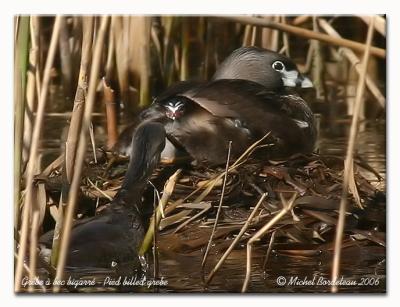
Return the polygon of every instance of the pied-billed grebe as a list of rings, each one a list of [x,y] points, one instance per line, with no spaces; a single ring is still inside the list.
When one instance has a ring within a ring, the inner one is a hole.
[[[313,85],[309,79],[301,75],[293,61],[279,53],[255,47],[244,47],[236,50],[221,64],[210,82],[181,82],[169,88],[154,101],[152,105],[140,114],[140,120],[150,120],[164,123],[168,138],[175,147],[183,148],[193,159],[211,164],[219,164],[224,162],[229,141],[232,141],[232,158],[236,157],[255,141],[270,132],[269,140],[274,144],[268,151],[268,157],[283,157],[296,153],[307,153],[313,150],[316,137],[314,118],[312,111],[301,97],[286,88],[291,87],[309,87]]]
[[[137,261],[137,252],[144,236],[144,229],[140,209],[141,198],[149,178],[159,161],[161,153],[165,145],[165,131],[164,126],[158,123],[146,122],[137,127],[132,139],[131,156],[127,171],[121,187],[117,194],[108,207],[96,216],[76,221],[72,229],[70,246],[67,257],[67,266],[76,267],[94,267],[109,268],[112,262],[121,263],[119,262]],[[39,240],[42,255],[48,256],[52,246],[53,230],[43,235]]]

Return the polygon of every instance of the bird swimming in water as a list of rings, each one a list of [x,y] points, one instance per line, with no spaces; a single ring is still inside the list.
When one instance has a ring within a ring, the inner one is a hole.
[[[72,227],[70,245],[67,257],[67,267],[87,267],[110,268],[112,264],[138,260],[138,249],[144,237],[144,227],[140,208],[142,195],[148,183],[148,179],[159,162],[160,155],[165,145],[165,130],[162,124],[154,122],[145,122],[137,127],[132,138],[130,160],[127,171],[120,189],[108,207],[95,216],[76,221]],[[53,230],[40,237],[39,242],[41,249],[41,255],[48,259],[51,252],[53,236]]]
[[[300,73],[292,60],[278,53],[255,47],[243,47],[234,51],[220,66],[210,82],[181,82],[172,86],[154,100],[153,104],[139,114],[139,121],[155,121],[164,124],[167,133],[168,155],[173,155],[174,149],[186,151],[194,160],[212,165],[224,163],[229,142],[232,141],[232,158],[238,157],[253,143],[270,132],[269,140],[273,145],[267,151],[267,158],[283,158],[295,153],[312,153],[316,139],[316,130],[312,111],[301,97],[287,89],[295,87],[312,87],[311,81]],[[124,150],[120,141],[115,148]]]

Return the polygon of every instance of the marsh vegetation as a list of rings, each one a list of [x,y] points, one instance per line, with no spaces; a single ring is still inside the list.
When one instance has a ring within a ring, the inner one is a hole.
[[[14,124],[15,179],[14,183],[15,291],[51,292],[68,291],[115,291],[330,292],[385,292],[386,180],[386,132],[385,127],[386,47],[385,18],[381,16],[224,16],[15,16]],[[65,268],[72,221],[92,216],[106,207],[121,185],[129,159],[114,155],[112,149],[123,127],[134,121],[138,113],[152,103],[153,99],[174,83],[186,80],[209,80],[218,66],[232,51],[241,46],[256,46],[280,52],[293,59],[301,71],[313,80],[314,89],[301,92],[319,119],[319,136],[315,153],[308,155],[296,155],[284,160],[257,161],[253,155],[261,143],[255,142],[237,159],[219,167],[186,164],[181,161],[162,163],[153,175],[143,197],[148,229],[140,252],[146,259],[144,274],[148,280],[168,279],[168,286],[140,287],[115,283],[105,287],[104,279],[132,275],[130,263],[104,270]],[[368,287],[319,285],[311,288],[298,283],[287,287],[276,285],[277,276],[317,276],[330,280],[370,278],[381,281]],[[37,278],[53,280],[95,278],[96,286],[51,283],[47,285],[22,283],[26,275],[31,281]],[[53,248],[49,264],[38,254],[38,237],[54,228]]]

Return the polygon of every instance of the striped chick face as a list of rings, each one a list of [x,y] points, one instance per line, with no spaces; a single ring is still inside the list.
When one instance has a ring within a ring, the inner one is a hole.
[[[166,109],[166,116],[171,119],[174,120],[176,120],[180,118],[185,112],[185,102],[182,101],[177,99],[175,99],[170,101],[169,101],[164,105]]]

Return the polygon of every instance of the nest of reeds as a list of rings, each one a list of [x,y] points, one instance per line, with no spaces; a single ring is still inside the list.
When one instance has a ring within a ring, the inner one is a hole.
[[[332,252],[342,195],[344,161],[339,157],[317,154],[305,155],[299,154],[280,161],[263,161],[252,157],[251,150],[235,161],[231,161],[227,168],[219,167],[211,168],[200,165],[185,164],[181,165],[161,164],[153,176],[143,200],[143,210],[153,214],[153,204],[164,202],[162,211],[159,206],[155,211],[157,215],[158,232],[156,245],[159,250],[187,254],[206,250],[203,263],[209,252],[224,254],[210,276],[209,281],[232,250],[250,243],[258,245],[266,244],[270,247],[265,252],[265,264],[271,252],[293,257],[313,257],[325,252]],[[385,194],[368,181],[363,174],[367,172],[374,174],[379,182],[382,177],[363,161],[355,160],[354,171],[348,202],[345,230],[342,249],[358,246],[370,246],[385,247]],[[105,206],[118,190],[122,181],[127,164],[127,159],[117,159],[109,153],[102,152],[97,158],[97,165],[87,160],[85,174],[82,180],[80,206],[78,210],[78,217],[94,214]],[[45,183],[50,196],[61,191],[61,180],[59,167],[54,165],[47,170]],[[149,230],[141,251],[146,252],[153,243],[154,213],[150,220]],[[168,197],[154,198],[157,193]],[[168,178],[174,183],[168,187]],[[179,175],[175,174],[171,176],[179,167]],[[43,175],[36,179],[44,180]]]

